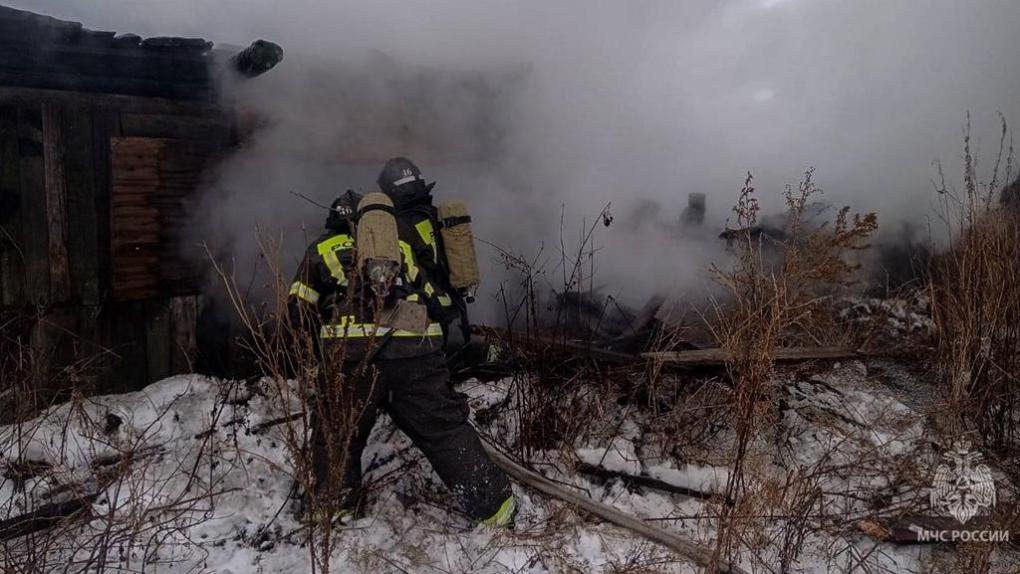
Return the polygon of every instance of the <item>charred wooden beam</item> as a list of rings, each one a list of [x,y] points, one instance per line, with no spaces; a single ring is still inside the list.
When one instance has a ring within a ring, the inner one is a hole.
[[[558,352],[577,357],[589,358],[613,364],[627,364],[638,360],[639,356],[607,350],[599,347],[597,343],[590,341],[581,342],[559,337],[481,326],[472,326],[471,330],[473,334],[505,342],[509,347],[519,346],[532,350]]]
[[[50,302],[63,302],[69,300],[71,293],[71,284],[68,255],[67,240],[68,228],[66,202],[65,160],[61,108],[51,104],[42,104],[42,116],[44,181],[50,274]]]
[[[0,540],[7,540],[41,531],[74,517],[80,512],[89,508],[98,495],[98,491],[66,501],[46,504],[29,513],[0,521]]]
[[[642,358],[667,364],[697,366],[723,366],[730,358],[729,353],[720,348],[694,350],[671,352],[652,352],[640,354]],[[861,352],[842,347],[790,347],[776,350],[775,357],[776,362],[789,362],[819,360],[839,360],[857,358],[861,356]]]
[[[230,60],[231,67],[244,78],[253,78],[268,72],[283,60],[283,48],[275,43],[259,39],[254,42],[248,47],[233,56]]]
[[[672,484],[668,482],[643,475],[635,475],[609,469],[588,463],[579,463],[576,468],[578,472],[604,479],[617,479],[627,485],[645,487],[701,499],[709,499],[718,496],[714,493],[701,491]]]

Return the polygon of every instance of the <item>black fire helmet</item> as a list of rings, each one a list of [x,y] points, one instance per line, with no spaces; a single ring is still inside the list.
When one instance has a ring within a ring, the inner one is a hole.
[[[330,207],[325,226],[329,230],[340,233],[351,233],[351,224],[362,196],[353,190],[347,190],[334,200]]]
[[[395,207],[399,208],[430,200],[430,193],[436,182],[427,183],[420,170],[412,161],[403,157],[394,157],[386,162],[378,177],[377,182],[381,190],[389,196],[394,203]]]

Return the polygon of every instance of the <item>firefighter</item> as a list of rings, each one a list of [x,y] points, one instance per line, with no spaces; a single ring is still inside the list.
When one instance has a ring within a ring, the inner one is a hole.
[[[472,339],[468,321],[467,304],[473,300],[473,288],[451,284],[451,262],[447,256],[452,247],[444,244],[444,234],[439,230],[450,227],[450,220],[444,221],[433,201],[432,191],[436,182],[427,183],[421,171],[411,160],[403,157],[395,157],[386,162],[377,179],[380,189],[392,199],[396,214],[412,232],[408,241],[417,260],[433,279],[428,288],[427,303],[430,315],[442,326],[445,350],[451,370],[485,361],[493,351],[482,341]],[[477,265],[469,239],[470,258],[475,268],[467,273],[477,275]],[[465,220],[470,221],[470,217],[460,217]],[[460,258],[454,264],[465,259]]]
[[[501,527],[510,525],[517,508],[507,476],[488,458],[473,427],[468,423],[469,407],[464,397],[452,389],[442,344],[444,331],[429,303],[435,300],[437,278],[419,261],[412,246],[420,235],[401,218],[391,218],[400,250],[394,276],[380,283],[376,273],[366,278],[366,251],[379,248],[378,244],[363,247],[356,239],[386,235],[363,229],[371,214],[384,220],[395,212],[393,204],[364,205],[371,196],[384,196],[378,193],[362,197],[350,190],[332,203],[324,234],[309,246],[290,289],[291,313],[305,324],[318,329],[321,356],[326,359],[339,356],[330,349],[342,349],[345,397],[350,396],[349,407],[359,413],[346,455],[343,495],[328,512],[337,518],[358,513],[361,499],[361,456],[380,408],[389,414],[394,422],[426,456],[435,471],[456,496],[464,511],[481,524]],[[317,486],[325,484],[331,460],[322,425],[335,413],[313,414],[312,463]],[[338,392],[320,388],[318,392]]]

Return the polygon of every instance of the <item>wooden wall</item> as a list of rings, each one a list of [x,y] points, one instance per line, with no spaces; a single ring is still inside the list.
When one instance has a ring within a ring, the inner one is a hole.
[[[180,257],[180,239],[174,229],[185,219],[206,164],[198,155],[213,156],[233,142],[234,130],[231,117],[213,104],[0,87],[0,307],[34,317],[23,339],[48,361],[49,369],[40,376],[40,385],[63,389],[80,384],[104,392],[129,390],[174,373],[189,371],[195,358],[195,320],[200,311],[199,270]],[[116,282],[130,262],[117,254],[139,247],[140,231],[131,227],[131,196],[124,182],[132,178],[125,165],[113,161],[119,143],[134,149],[155,149],[155,170],[133,190],[153,200],[142,208],[149,226],[147,270],[160,281],[142,290],[122,289]],[[111,214],[118,204],[128,206],[111,226]]]

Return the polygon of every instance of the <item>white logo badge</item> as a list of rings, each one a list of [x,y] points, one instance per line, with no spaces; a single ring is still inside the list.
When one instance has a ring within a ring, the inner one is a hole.
[[[962,524],[966,523],[977,514],[980,509],[996,506],[996,492],[990,468],[982,462],[981,452],[971,452],[969,440],[955,444],[953,449],[946,452],[942,455],[948,462],[939,465],[936,470],[930,493],[930,503],[932,508],[952,516]]]

